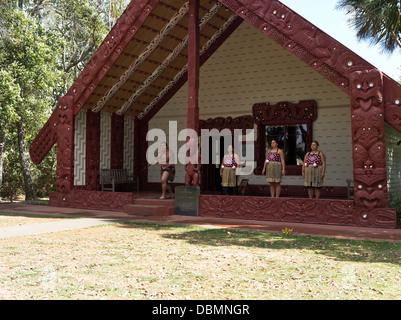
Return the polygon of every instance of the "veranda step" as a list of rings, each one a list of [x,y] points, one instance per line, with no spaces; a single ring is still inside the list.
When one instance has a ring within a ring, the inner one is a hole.
[[[175,201],[174,199],[165,199],[161,200],[157,198],[158,199],[142,198],[134,198],[133,203],[135,205],[143,205],[162,206],[166,206],[174,207]]]
[[[149,215],[155,215],[164,216],[173,215],[174,213],[174,205],[163,206],[157,205],[149,205],[135,204],[131,204],[129,205],[125,205],[123,208],[123,212],[128,214]]]

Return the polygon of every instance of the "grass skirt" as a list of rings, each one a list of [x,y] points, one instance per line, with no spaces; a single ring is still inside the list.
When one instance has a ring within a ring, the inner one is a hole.
[[[281,162],[275,161],[270,161],[266,166],[266,181],[270,183],[272,182],[275,183],[281,183],[282,179],[282,167]]]
[[[222,181],[222,186],[225,187],[236,187],[237,184],[236,179],[236,169],[234,169],[231,167],[225,167],[223,168]]]
[[[305,179],[304,186],[308,188],[320,188],[323,186],[323,182],[322,173],[323,167],[321,166],[317,167],[309,166],[310,167],[305,167]]]

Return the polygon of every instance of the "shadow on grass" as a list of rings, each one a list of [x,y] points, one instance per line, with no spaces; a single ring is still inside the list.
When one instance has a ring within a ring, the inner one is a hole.
[[[340,239],[295,235],[291,235],[251,231],[247,231],[209,228],[177,225],[164,225],[148,224],[125,222],[120,224],[120,227],[145,229],[155,231],[163,231],[162,237],[169,239],[186,241],[188,244],[202,246],[219,246],[223,247],[232,246],[240,246],[250,248],[259,248],[279,250],[286,250],[290,249],[311,251],[316,254],[320,254],[331,257],[336,260],[358,262],[382,262],[396,264],[401,264],[401,244],[397,244],[385,242]]]

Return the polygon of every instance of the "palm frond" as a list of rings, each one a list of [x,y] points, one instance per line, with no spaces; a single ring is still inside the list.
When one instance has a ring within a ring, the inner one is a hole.
[[[358,39],[369,41],[373,44],[380,44],[382,47],[384,52],[390,53],[394,51],[397,47],[401,48],[401,15],[400,0],[340,0],[335,8],[345,10],[347,15],[350,15],[350,26],[354,28]]]

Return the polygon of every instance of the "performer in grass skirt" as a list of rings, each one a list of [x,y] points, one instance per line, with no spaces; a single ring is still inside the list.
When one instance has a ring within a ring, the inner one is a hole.
[[[224,155],[220,172],[221,177],[222,175],[222,192],[224,196],[228,194],[233,195],[237,195],[237,178],[239,162],[239,156],[233,152],[233,148],[231,144],[228,147],[228,154]]]
[[[285,163],[284,154],[282,150],[278,148],[277,140],[271,140],[271,147],[268,151],[262,172],[263,176],[266,172],[266,181],[270,183],[270,191],[271,197],[279,197],[281,192],[281,184],[282,178],[285,174]]]
[[[305,155],[303,168],[302,169],[302,175],[305,180],[303,185],[308,188],[308,192],[309,198],[320,198],[320,191],[323,185],[324,178],[325,174],[326,164],[326,160],[325,156],[322,152],[318,150],[319,145],[317,141],[313,141],[311,145],[311,151]]]

